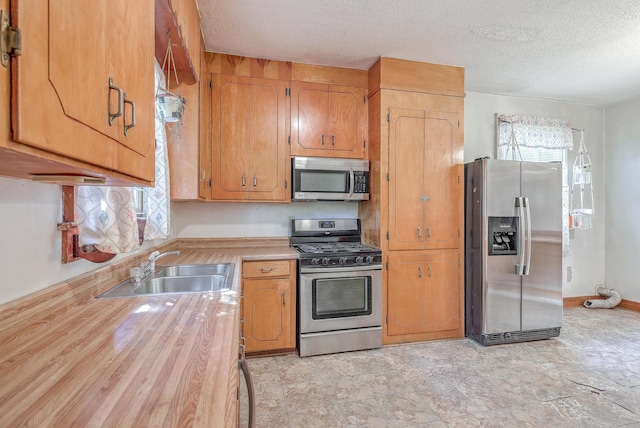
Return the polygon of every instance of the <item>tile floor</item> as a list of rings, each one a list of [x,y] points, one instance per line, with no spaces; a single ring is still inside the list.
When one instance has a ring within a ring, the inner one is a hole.
[[[302,358],[293,355],[250,359],[249,364],[254,378],[257,401],[257,427],[415,427],[428,428],[482,426],[505,427],[640,427],[640,313],[617,308],[612,310],[602,309],[568,308],[564,313],[564,325],[559,338],[533,342],[484,347],[468,339],[441,341],[386,347],[382,349]],[[247,414],[242,411],[241,426],[246,426]]]

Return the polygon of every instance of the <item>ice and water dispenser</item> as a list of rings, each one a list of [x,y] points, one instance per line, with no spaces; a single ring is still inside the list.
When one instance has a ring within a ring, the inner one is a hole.
[[[488,255],[518,255],[518,241],[519,237],[518,228],[518,217],[488,217],[488,230],[489,234],[488,241]]]

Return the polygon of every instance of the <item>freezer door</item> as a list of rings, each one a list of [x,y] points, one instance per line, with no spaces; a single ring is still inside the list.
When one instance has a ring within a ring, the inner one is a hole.
[[[520,263],[520,249],[514,254],[489,255],[489,249],[484,247],[483,251],[486,262],[484,284],[484,320],[483,333],[489,334],[506,332],[519,331],[521,324],[520,312],[521,306],[521,277],[516,274],[515,269],[516,265]],[[492,244],[493,237],[489,237],[488,218],[493,217],[516,218],[516,223],[521,224],[519,217],[520,210],[516,206],[516,201],[520,194],[520,162],[497,160],[486,160],[486,168],[484,188],[486,204],[483,223],[483,233],[487,238],[487,246]]]
[[[527,267],[528,275],[522,276],[522,330],[534,330],[558,327],[562,327],[562,168],[560,163],[546,163],[522,162],[522,195],[527,203],[527,213],[531,213],[526,223],[531,225],[531,242],[525,242],[525,247],[532,251],[525,258],[530,261]]]

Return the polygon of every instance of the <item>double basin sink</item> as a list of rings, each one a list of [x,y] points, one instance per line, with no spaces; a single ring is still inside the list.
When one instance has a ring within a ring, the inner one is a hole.
[[[128,278],[106,292],[96,297],[101,298],[124,297],[209,292],[220,292],[230,290],[233,277],[234,263],[220,263],[216,264],[199,264],[158,266],[155,272],[138,282],[131,282]]]

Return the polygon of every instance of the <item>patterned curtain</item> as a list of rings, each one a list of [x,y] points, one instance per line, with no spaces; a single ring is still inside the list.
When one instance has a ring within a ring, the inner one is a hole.
[[[156,109],[155,118],[155,137],[156,143],[155,158],[156,164],[155,181],[155,187],[147,189],[147,215],[145,231],[145,239],[165,239],[169,237],[170,233],[170,199],[169,195],[170,183],[167,140],[165,124],[162,120],[158,111]],[[155,87],[157,92],[158,86],[165,87],[165,77],[159,64],[156,61],[155,68]]]
[[[97,250],[107,253],[116,254],[136,251],[139,247],[139,237],[132,188],[100,186],[78,186],[76,190],[75,213],[75,220],[78,226],[80,245],[94,245]]]
[[[572,130],[568,120],[564,119],[508,114],[498,114],[498,146],[505,145],[509,145],[515,142],[518,146],[535,148],[556,149],[573,149],[573,141]]]
[[[570,246],[569,213],[569,187],[567,178],[566,149],[573,149],[573,138],[572,129],[568,120],[564,119],[507,114],[497,114],[497,145],[498,159],[504,159],[528,161],[555,160],[561,160],[563,175],[562,197],[563,209],[562,248],[564,257],[569,254]]]

